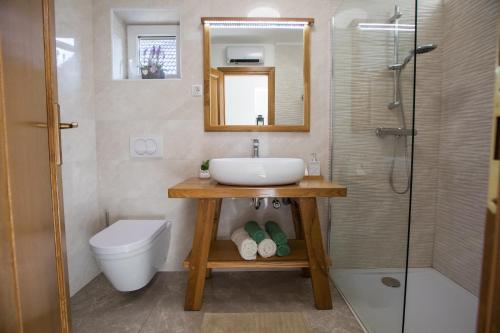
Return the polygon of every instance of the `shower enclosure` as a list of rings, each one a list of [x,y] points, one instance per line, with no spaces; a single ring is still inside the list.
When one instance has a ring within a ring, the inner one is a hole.
[[[332,155],[332,178],[338,182],[348,184],[348,199],[334,204],[332,211],[333,230],[332,237],[334,268],[332,274],[336,286],[346,299],[369,332],[400,332],[403,324],[409,203],[410,199],[413,108],[413,85],[414,69],[413,62],[404,64],[404,59],[415,47],[415,3],[408,0],[405,5],[383,0],[373,1],[346,1],[333,20],[333,74]],[[369,293],[375,293],[377,288],[386,288],[384,297],[368,297]]]
[[[331,177],[334,181],[348,186],[348,198],[331,203],[330,251],[334,263],[331,273],[335,285],[363,326],[369,333],[416,332],[464,333],[474,332],[481,257],[482,223],[473,228],[471,221],[484,221],[484,208],[486,190],[489,153],[482,145],[489,146],[489,131],[468,131],[466,118],[473,117],[489,130],[493,105],[474,105],[475,96],[460,97],[460,85],[466,87],[477,67],[464,65],[470,60],[453,51],[459,45],[473,42],[460,25],[444,22],[444,10],[449,9],[448,20],[475,20],[477,8],[463,0],[422,0],[417,2],[410,0],[345,0],[338,8],[332,21],[331,45],[332,57],[331,158],[330,164]],[[474,210],[472,200],[453,195],[459,190],[455,180],[465,177],[460,164],[474,164],[482,187],[471,185],[480,208]],[[456,132],[467,131],[471,140],[467,144],[471,154],[454,153],[447,149],[452,142],[458,150]],[[494,50],[482,48],[475,60],[480,62],[485,73],[494,69],[488,57],[495,59]],[[492,32],[494,44],[496,15],[487,15],[479,28]],[[463,211],[461,216],[450,219],[450,206]],[[496,9],[494,1],[481,0],[488,11]],[[453,98],[467,102],[467,109],[453,104]],[[454,228],[460,229],[461,234],[469,243],[464,246]],[[452,247],[457,250],[457,255],[446,253]],[[483,88],[494,90],[488,81]],[[456,68],[448,67],[454,62],[461,64]],[[448,54],[447,62],[443,63],[444,53]],[[449,38],[443,47],[445,33]],[[470,272],[460,272],[465,266]]]

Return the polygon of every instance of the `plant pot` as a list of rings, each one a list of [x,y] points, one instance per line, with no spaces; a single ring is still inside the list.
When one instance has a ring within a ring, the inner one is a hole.
[[[199,174],[199,178],[205,179],[210,178],[210,174],[208,170],[200,170]]]
[[[143,71],[142,73],[141,71],[142,79],[165,79],[165,74],[163,70],[159,70],[154,73],[149,72],[149,70],[145,75]]]

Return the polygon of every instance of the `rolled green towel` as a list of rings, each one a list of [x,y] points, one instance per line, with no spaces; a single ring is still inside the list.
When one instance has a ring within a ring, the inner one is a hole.
[[[289,246],[287,245],[289,244],[281,244],[283,245],[278,245],[277,248],[276,254],[281,257],[283,256],[287,256],[289,255],[291,251]]]
[[[258,244],[263,240],[267,237],[266,236],[265,232],[259,225],[256,221],[250,221],[245,224],[244,228],[245,230],[254,241]]]
[[[285,234],[277,223],[272,221],[268,221],[265,225],[265,228],[268,233],[273,241],[279,246],[280,245],[287,245],[287,238],[286,234]]]

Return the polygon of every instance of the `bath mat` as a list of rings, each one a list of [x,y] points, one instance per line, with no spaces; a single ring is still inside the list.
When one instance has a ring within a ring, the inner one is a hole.
[[[272,312],[270,313],[207,313],[204,315],[201,332],[204,333],[232,333],[236,332],[241,333],[308,333],[312,332],[308,322],[303,313],[299,312]]]

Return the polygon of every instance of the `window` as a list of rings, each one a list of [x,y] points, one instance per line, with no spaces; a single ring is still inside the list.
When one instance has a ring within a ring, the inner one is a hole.
[[[139,56],[141,68],[148,65],[152,59],[157,61],[162,67],[162,69],[166,76],[177,76],[177,41],[175,36],[161,36],[159,37],[139,37]]]
[[[128,79],[163,79],[180,78],[179,29],[179,25],[127,25],[128,54]]]

